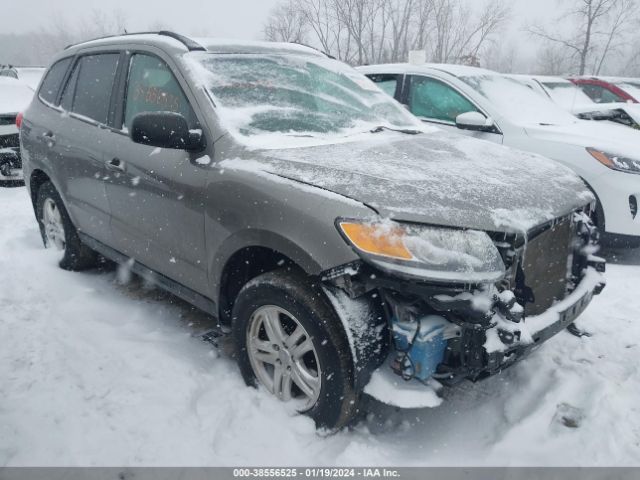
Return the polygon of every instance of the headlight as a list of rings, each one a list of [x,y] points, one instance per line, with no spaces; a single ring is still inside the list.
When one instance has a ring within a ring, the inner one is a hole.
[[[586,148],[587,152],[602,164],[614,170],[630,173],[640,174],[640,160],[637,160],[622,156],[603,152],[593,148]]]
[[[493,282],[502,278],[505,272],[505,266],[497,249],[488,235],[484,232],[472,230],[460,230],[448,228],[403,225],[392,221],[365,223],[339,220],[339,229],[345,238],[363,258],[385,270],[433,281],[470,283]]]

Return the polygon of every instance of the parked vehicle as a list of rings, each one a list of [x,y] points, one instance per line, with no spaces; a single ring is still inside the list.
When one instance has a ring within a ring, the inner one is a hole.
[[[524,75],[504,75],[520,82],[554,102],[564,109],[581,119],[586,120],[606,121],[617,123],[640,130],[640,105],[628,103],[596,103],[588,96],[574,83],[561,77]]]
[[[452,131],[546,156],[571,168],[583,179],[599,200],[594,218],[601,231],[606,232],[608,241],[615,244],[636,247],[640,245],[640,217],[637,212],[640,195],[640,154],[638,150],[640,136],[637,131],[617,125],[580,120],[515,80],[495,72],[478,68],[454,65],[421,65],[398,64],[361,67],[360,70],[377,83],[381,84],[411,111],[425,122]]]
[[[29,103],[33,96],[33,91],[24,84],[14,79],[0,77],[0,186],[21,182],[22,176],[19,137],[18,128],[16,124],[16,117]]]
[[[577,85],[596,103],[639,103],[640,99],[640,80],[634,79],[609,79],[598,77],[576,77],[569,79]]]
[[[394,405],[411,408],[438,405],[437,388],[467,378],[475,381],[502,370],[572,323],[604,285],[604,262],[593,255],[598,233],[587,215],[595,199],[573,172],[547,159],[427,128],[357,71],[312,49],[293,44],[197,41],[169,32],[111,37],[75,45],[58,56],[48,71],[37,96],[25,112],[20,133],[27,184],[45,245],[61,250],[61,267],[73,270],[93,266],[99,252],[219,318],[232,332],[239,367],[248,385],[259,385],[313,418],[319,426],[340,427],[357,417],[364,393]]]
[[[36,90],[45,71],[45,67],[24,67],[8,65],[0,65],[0,77],[4,77],[13,78],[21,81],[34,91]]]

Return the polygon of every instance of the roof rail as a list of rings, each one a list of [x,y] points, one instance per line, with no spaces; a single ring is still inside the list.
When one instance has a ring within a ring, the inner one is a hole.
[[[65,50],[73,46],[78,45],[92,41],[118,37],[123,36],[155,34],[172,38],[182,43],[190,51],[206,51],[206,48],[189,38],[174,32],[168,31],[148,31],[144,32],[127,32],[120,34],[108,35],[87,40],[74,44],[66,45]]]
[[[174,32],[168,31],[158,31],[158,35],[170,37],[175,39],[181,42],[187,47],[189,51],[206,51],[206,48],[201,45],[193,40],[187,37]]]
[[[335,60],[337,58],[324,51],[317,48],[301,42],[291,42],[291,43],[309,48],[318,52],[322,54],[331,59]]]

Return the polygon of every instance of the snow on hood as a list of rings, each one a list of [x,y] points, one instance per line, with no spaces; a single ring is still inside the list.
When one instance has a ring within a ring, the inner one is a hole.
[[[18,113],[27,107],[33,97],[34,93],[26,84],[11,78],[5,77],[0,79],[0,114],[9,113]]]
[[[398,220],[491,231],[521,232],[571,211],[594,199],[580,179],[570,170],[546,158],[458,135],[439,131],[435,133],[411,136],[393,132],[370,134],[368,139],[339,144],[252,152],[266,172],[319,187],[364,203],[378,211],[381,216]],[[225,168],[242,168],[241,160],[225,161]]]
[[[574,124],[545,126],[527,126],[525,129],[528,135],[535,138],[583,147],[588,147],[633,158],[640,158],[639,150],[640,142],[640,131],[621,125],[585,120],[577,120]]]

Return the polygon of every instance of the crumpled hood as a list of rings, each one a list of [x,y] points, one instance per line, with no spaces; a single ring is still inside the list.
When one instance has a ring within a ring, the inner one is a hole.
[[[401,220],[490,231],[524,231],[584,205],[594,199],[581,180],[569,169],[542,157],[514,150],[492,143],[454,134],[438,131],[414,136],[390,132],[371,134],[363,140],[327,145],[259,151],[261,169],[284,177],[316,186],[363,202],[378,211],[381,216]]]
[[[556,125],[546,126],[542,125],[525,127],[527,134],[531,137],[543,140],[583,147],[591,147],[600,150],[633,158],[639,158],[640,136],[640,131],[625,126],[589,120],[577,120],[576,122],[564,125]]]

